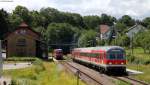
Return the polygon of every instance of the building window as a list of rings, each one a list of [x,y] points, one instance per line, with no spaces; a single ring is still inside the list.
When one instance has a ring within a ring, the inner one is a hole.
[[[26,46],[26,39],[18,39],[16,45],[19,46]]]
[[[20,34],[26,35],[24,34],[26,34],[26,30],[20,30]]]

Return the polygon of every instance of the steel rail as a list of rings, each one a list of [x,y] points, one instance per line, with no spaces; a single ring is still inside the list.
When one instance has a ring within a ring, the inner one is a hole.
[[[92,77],[86,73],[77,68],[73,66],[67,62],[65,62],[67,65],[75,69],[89,78],[92,79],[92,80],[100,85],[105,85],[103,84],[99,81]],[[64,65],[64,64],[63,63],[63,65]]]

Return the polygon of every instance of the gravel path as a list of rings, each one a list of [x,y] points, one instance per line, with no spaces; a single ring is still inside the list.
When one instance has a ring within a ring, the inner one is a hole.
[[[33,65],[30,63],[15,63],[17,64],[13,63],[14,64],[10,63],[12,64],[8,63],[9,64],[3,64],[3,70],[18,69],[29,67]]]

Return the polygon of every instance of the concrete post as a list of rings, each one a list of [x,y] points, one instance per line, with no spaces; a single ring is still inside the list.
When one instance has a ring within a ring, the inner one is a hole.
[[[1,43],[2,44],[0,39],[0,78],[2,75],[2,70],[3,66],[2,68],[3,65],[2,60],[3,62],[2,53],[2,47]]]

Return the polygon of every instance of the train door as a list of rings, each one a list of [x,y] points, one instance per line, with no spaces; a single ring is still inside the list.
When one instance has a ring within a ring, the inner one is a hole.
[[[100,63],[103,64],[104,62],[104,53],[102,51],[100,54]]]

